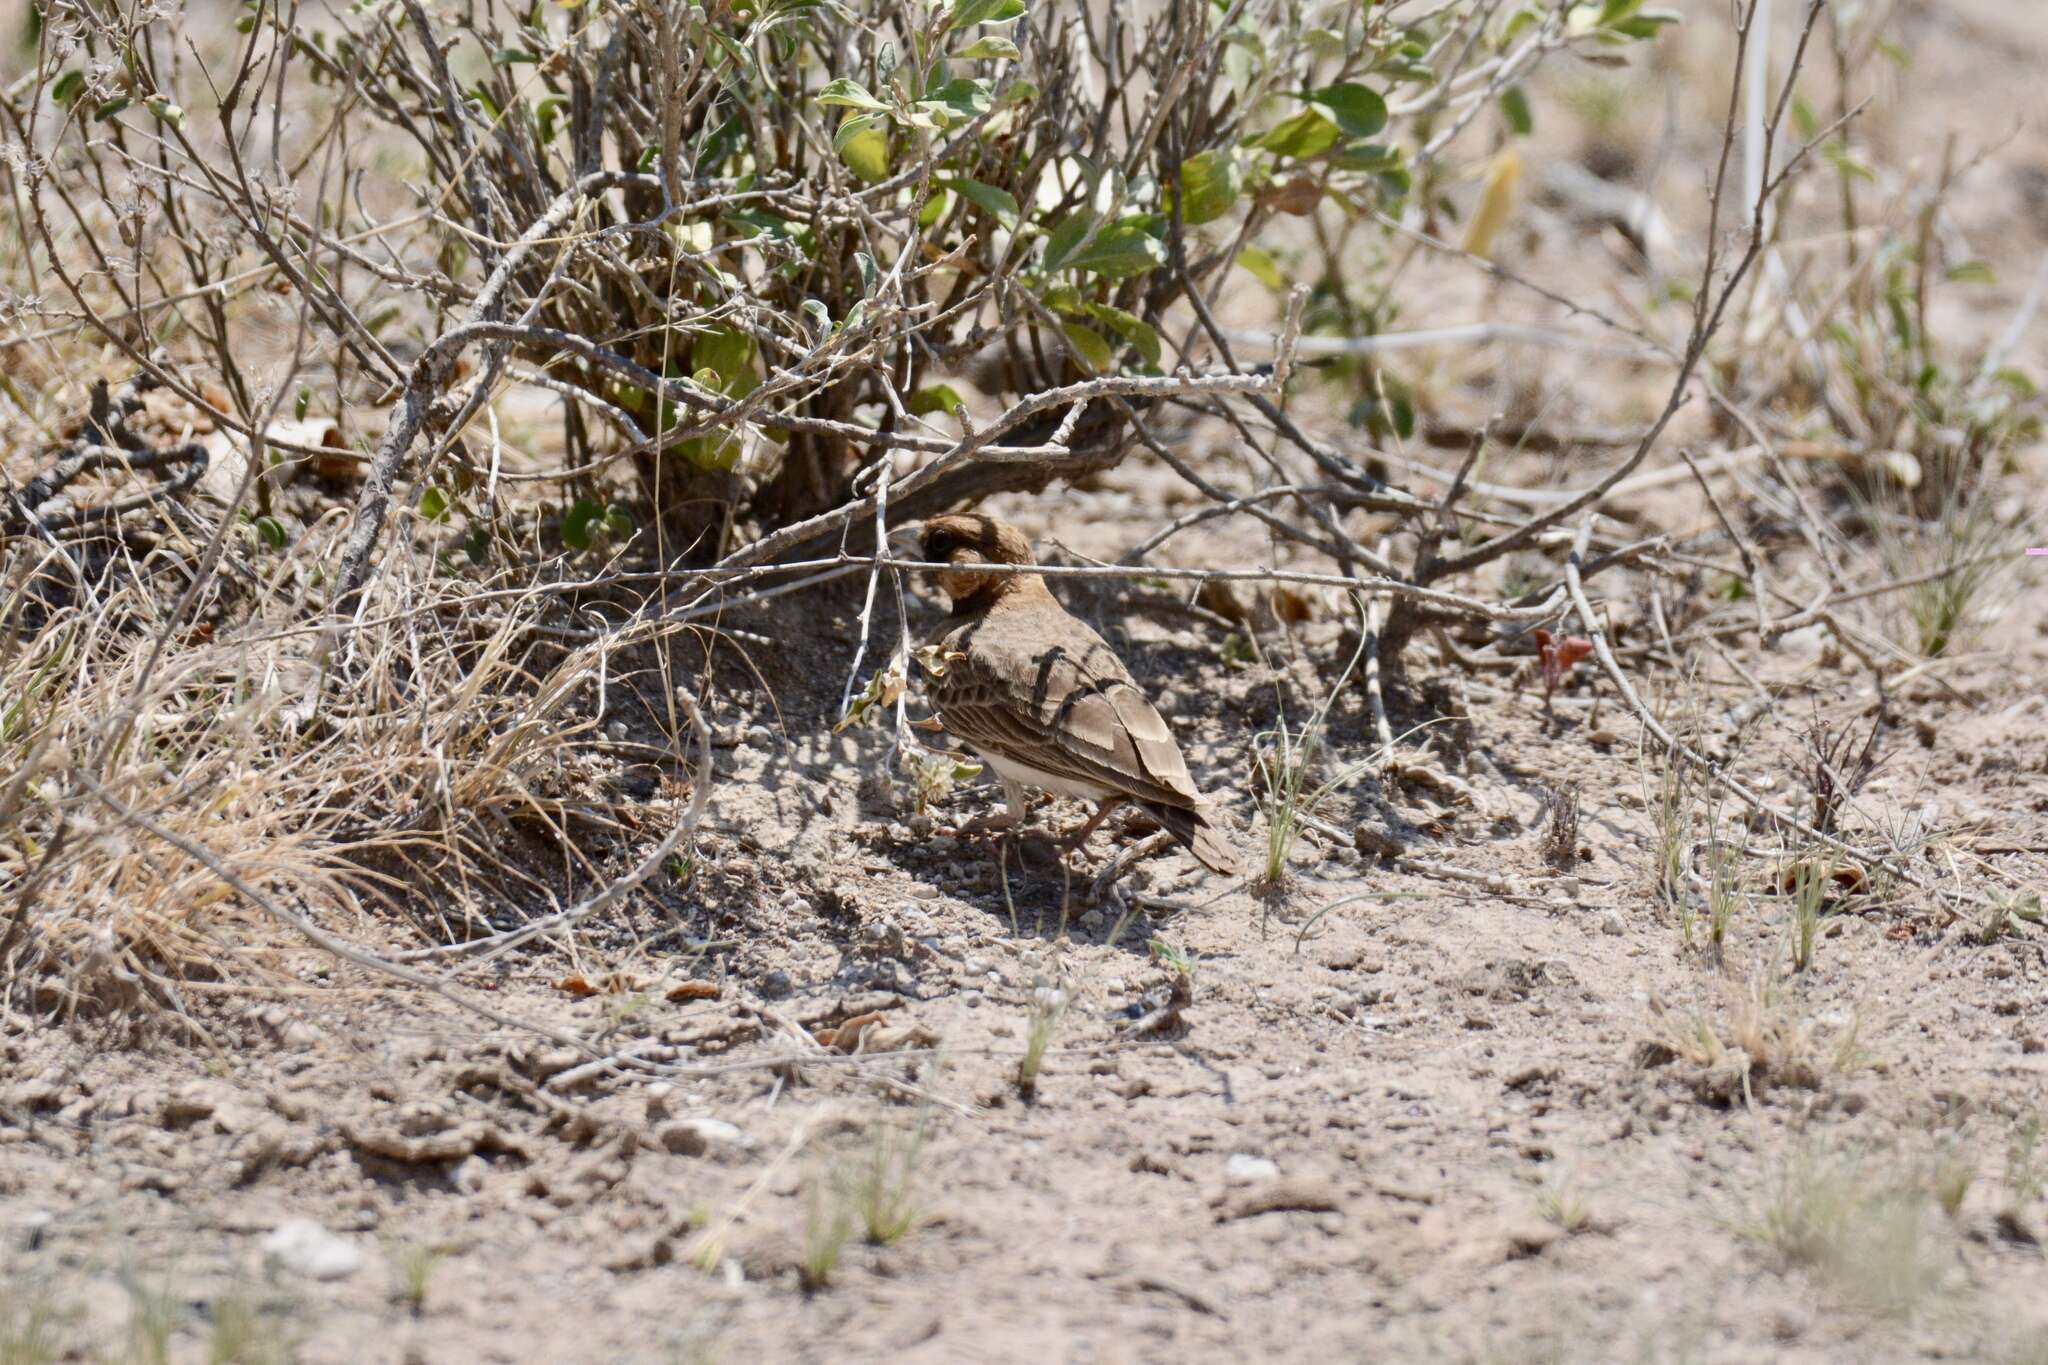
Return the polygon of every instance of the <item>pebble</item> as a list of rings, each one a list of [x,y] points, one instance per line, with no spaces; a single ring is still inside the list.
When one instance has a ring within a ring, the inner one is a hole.
[[[700,1117],[677,1120],[663,1125],[656,1131],[656,1140],[670,1153],[697,1156],[726,1156],[745,1152],[757,1145],[756,1141],[735,1125],[719,1119]]]
[[[758,748],[766,748],[774,742],[774,733],[768,726],[756,724],[746,731],[746,741],[750,746]]]
[[[456,1190],[466,1195],[473,1195],[481,1191],[489,1169],[488,1162],[480,1155],[472,1154],[458,1164],[452,1174],[452,1182]]]
[[[1610,909],[1603,913],[1601,920],[1601,929],[1604,934],[1615,936],[1620,936],[1626,933],[1626,923],[1618,911]]]
[[[1819,623],[1784,633],[1777,637],[1777,647],[1792,657],[1806,659],[1819,659],[1825,651],[1827,643],[1825,628]]]
[[[285,1268],[314,1280],[329,1281],[344,1279],[356,1273],[364,1263],[362,1253],[350,1242],[310,1219],[292,1219],[282,1224],[265,1237],[261,1245],[266,1256]]]
[[[1277,1163],[1268,1158],[1241,1152],[1232,1154],[1226,1162],[1225,1179],[1227,1185],[1240,1186],[1276,1179],[1280,1173]]]
[[[674,1087],[666,1082],[656,1082],[647,1087],[643,1095],[645,1117],[649,1123],[658,1123],[667,1119],[670,1113],[669,1102],[674,1094]]]

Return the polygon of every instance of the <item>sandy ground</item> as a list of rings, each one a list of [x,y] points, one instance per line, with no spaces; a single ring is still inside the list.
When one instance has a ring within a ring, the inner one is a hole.
[[[451,1008],[330,986],[331,964],[309,951],[288,964],[305,989],[219,1008],[213,1048],[0,1019],[0,1358],[587,1361],[1748,1360],[2048,1359],[2048,1021],[2043,927],[1993,938],[1906,887],[1877,886],[1823,923],[1809,971],[1788,971],[1791,908],[1762,859],[1743,863],[1736,916],[1718,954],[1652,895],[1662,768],[1609,686],[1582,670],[1547,713],[1533,671],[1468,679],[1422,650],[1389,699],[1411,774],[1349,783],[1322,814],[1368,847],[1305,836],[1279,895],[1212,878],[1176,851],[1139,864],[1130,916],[1087,900],[1087,878],[1131,837],[1114,820],[1071,874],[1039,861],[1000,877],[986,847],[947,832],[999,798],[975,783],[918,813],[876,727],[829,733],[857,630],[858,589],[747,621],[771,643],[722,661],[714,799],[690,883],[661,879],[618,920],[470,974],[493,1007],[697,1071],[653,1086]],[[1990,904],[2048,883],[2048,562],[2039,560],[1970,650],[1896,689],[1858,827],[1935,833],[1925,867],[1953,859]],[[1248,662],[1235,631],[1154,588],[1057,590],[1122,647],[1254,851],[1265,835],[1248,754],[1279,704],[1296,723],[1336,679],[1346,644],[1326,605]],[[1696,708],[1705,742],[1772,798],[1802,804],[1802,739],[1811,721],[1868,726],[1870,678],[1805,635],[1643,683],[1660,704]],[[1950,122],[1981,141],[1985,118],[2038,109],[2048,24],[1989,1],[1906,7],[1915,64],[1890,99],[1937,89],[1956,119],[1888,117],[1889,157],[1935,159]],[[1957,195],[1955,221],[2000,279],[1952,307],[1954,325],[1988,338],[2009,318],[2044,247],[2048,141],[2025,127]],[[1046,549],[1113,556],[1157,525],[1157,476],[1134,465],[1095,489],[1007,505]],[[1568,359],[1521,356],[1464,383],[1473,414]],[[1543,853],[1556,792],[1580,792],[1580,861],[1562,872]],[[1576,384],[1574,418],[1628,424],[1641,383]],[[1330,717],[1339,762],[1364,756],[1369,719],[1353,686]],[[655,768],[592,770],[649,800],[651,838],[675,812]],[[1442,321],[1480,315],[1495,293],[1446,274]],[[1266,552],[1256,541],[1209,539],[1166,555],[1177,563]],[[1661,193],[1684,222],[1694,149],[1682,140]],[[1541,269],[1562,228],[1542,221],[1516,249]],[[356,927],[376,947],[418,946],[394,920]],[[2020,453],[2033,506],[2048,507],[2040,450]],[[2014,363],[2048,362],[2048,324],[2036,321]],[[1687,528],[1699,509],[1650,503],[1649,525]],[[1545,475],[1574,483],[1608,455],[1587,451]],[[1616,578],[1616,616],[1648,619]],[[832,1050],[848,1020],[867,1052]]]

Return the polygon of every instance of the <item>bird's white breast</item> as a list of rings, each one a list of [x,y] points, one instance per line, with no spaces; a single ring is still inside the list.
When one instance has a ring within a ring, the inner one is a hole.
[[[1095,801],[1103,800],[1113,794],[1110,788],[1070,776],[1053,774],[1010,759],[984,755],[987,762],[999,775],[1011,782],[1048,791],[1059,795]]]

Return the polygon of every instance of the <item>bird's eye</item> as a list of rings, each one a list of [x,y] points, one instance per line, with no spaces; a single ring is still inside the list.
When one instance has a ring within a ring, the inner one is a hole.
[[[941,531],[928,538],[925,544],[926,560],[937,561],[946,558],[956,546],[955,538],[949,533]]]

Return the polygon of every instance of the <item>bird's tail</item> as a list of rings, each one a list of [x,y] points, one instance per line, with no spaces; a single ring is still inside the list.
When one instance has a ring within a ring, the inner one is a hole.
[[[1220,820],[1215,811],[1205,806],[1191,808],[1140,801],[1140,806],[1206,867],[1219,874],[1235,876],[1242,871],[1242,864],[1236,852],[1229,844]]]

